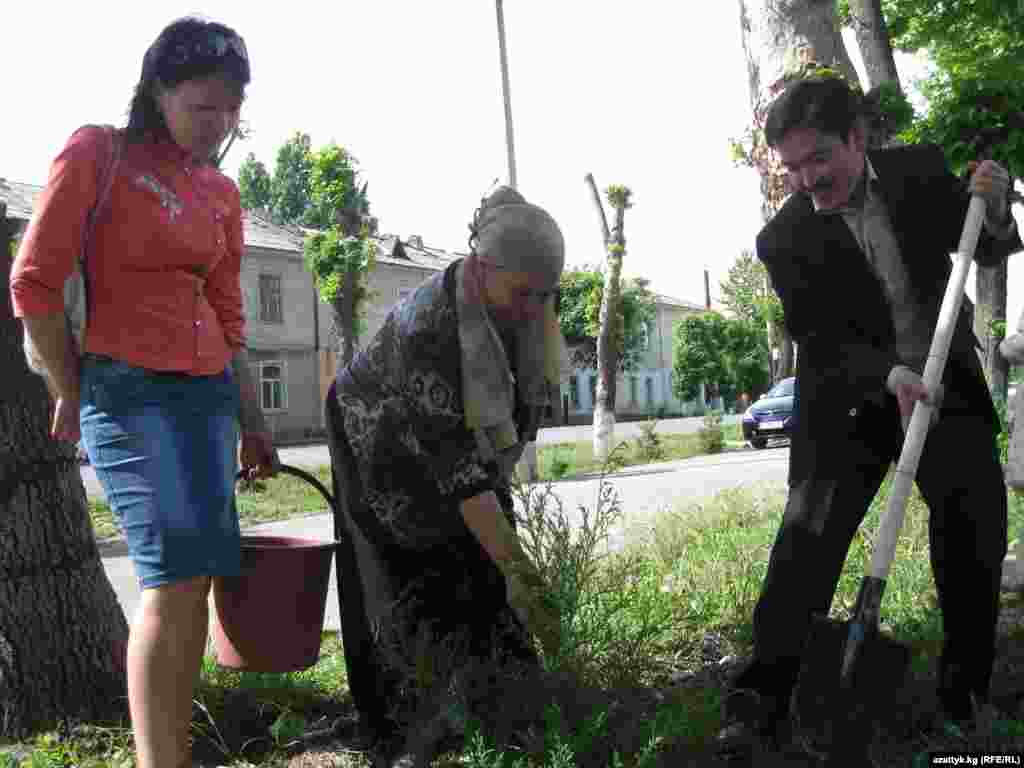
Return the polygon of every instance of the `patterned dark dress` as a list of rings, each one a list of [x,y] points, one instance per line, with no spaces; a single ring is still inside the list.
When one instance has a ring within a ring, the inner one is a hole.
[[[474,434],[465,427],[455,284],[457,262],[422,285],[391,312],[370,344],[339,374],[326,401],[335,491],[340,506],[337,517],[339,597],[350,688],[361,716],[375,729],[385,731],[404,721],[428,688],[451,690],[450,683],[470,661],[536,661],[524,629],[507,604],[504,578],[460,518],[460,502],[487,491],[495,491],[512,524],[515,516],[508,482],[494,462],[482,461]],[[537,424],[517,419],[523,439],[535,437]]]

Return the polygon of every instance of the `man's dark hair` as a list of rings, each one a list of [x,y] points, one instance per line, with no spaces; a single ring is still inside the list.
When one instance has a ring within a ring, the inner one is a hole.
[[[232,29],[224,25],[192,17],[186,17],[173,22],[166,27],[145,53],[141,75],[130,105],[126,134],[130,140],[142,140],[148,133],[161,139],[168,136],[168,129],[156,100],[157,82],[170,89],[188,80],[219,74],[233,82],[242,92],[250,80],[250,66],[246,49],[241,37]]]
[[[815,129],[824,134],[836,135],[844,141],[848,139],[851,130],[863,113],[862,97],[838,77],[820,77],[799,80],[790,85],[771,106],[765,125],[765,138],[770,147],[777,147],[789,132],[796,129]]]

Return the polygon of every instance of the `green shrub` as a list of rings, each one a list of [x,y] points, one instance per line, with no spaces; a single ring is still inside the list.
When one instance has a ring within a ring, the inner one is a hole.
[[[705,453],[710,454],[720,453],[723,450],[725,438],[722,423],[722,414],[718,411],[710,411],[705,414],[703,421],[703,425],[699,432],[702,447]]]
[[[664,450],[662,446],[660,436],[657,434],[656,429],[658,423],[656,419],[652,419],[639,424],[640,434],[636,440],[638,457],[648,461],[658,461],[664,457]]]

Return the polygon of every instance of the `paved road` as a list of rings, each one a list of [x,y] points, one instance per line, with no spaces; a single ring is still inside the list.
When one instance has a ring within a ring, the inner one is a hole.
[[[725,489],[746,485],[784,486],[788,464],[788,446],[760,451],[743,450],[712,456],[703,456],[683,461],[626,468],[616,475],[613,482],[625,512],[623,522],[613,533],[612,546],[620,544],[626,531],[636,525],[641,525],[658,511],[714,494]],[[139,592],[123,543],[115,542],[102,547],[104,566],[129,620],[134,611]],[[267,524],[247,529],[248,533],[274,533],[318,540],[330,540],[334,531],[330,515],[316,516]],[[572,518],[578,520],[580,506],[594,509],[600,481],[594,478],[557,482],[552,488]],[[297,466],[314,467],[324,464],[316,448],[288,449],[282,460]],[[328,629],[338,629],[339,621],[335,575],[332,571],[325,624]]]
[[[283,463],[303,468],[315,468],[329,464],[328,448],[323,444],[316,445],[281,448],[279,454]],[[538,444],[549,444],[590,440],[592,435],[592,425],[541,429],[538,435]],[[662,434],[696,433],[702,424],[701,418],[683,418],[658,421],[656,432]],[[81,472],[87,493],[91,497],[102,498],[103,492],[91,467],[83,466]],[[617,425],[615,435],[617,439],[632,439],[639,436],[639,422],[628,422]],[[728,416],[724,419],[725,424],[735,422],[740,417]]]

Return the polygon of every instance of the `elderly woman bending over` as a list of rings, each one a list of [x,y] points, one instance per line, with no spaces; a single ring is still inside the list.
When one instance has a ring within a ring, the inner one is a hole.
[[[388,739],[404,723],[412,740],[403,752],[415,762],[429,760],[430,742],[443,736],[445,716],[473,704],[458,693],[460,674],[474,663],[537,663],[528,635],[533,633],[551,653],[559,644],[559,618],[516,537],[509,479],[526,443],[535,438],[541,416],[557,389],[564,348],[555,312],[555,296],[564,262],[564,238],[552,217],[510,188],[500,188],[484,201],[471,226],[470,255],[429,280],[390,312],[378,334],[337,378],[326,401],[333,471],[339,503],[338,536],[347,542],[338,553],[343,637],[350,685],[360,717],[375,738]],[[438,702],[412,681],[427,657],[432,660]],[[433,726],[423,723],[422,712],[431,712]]]

